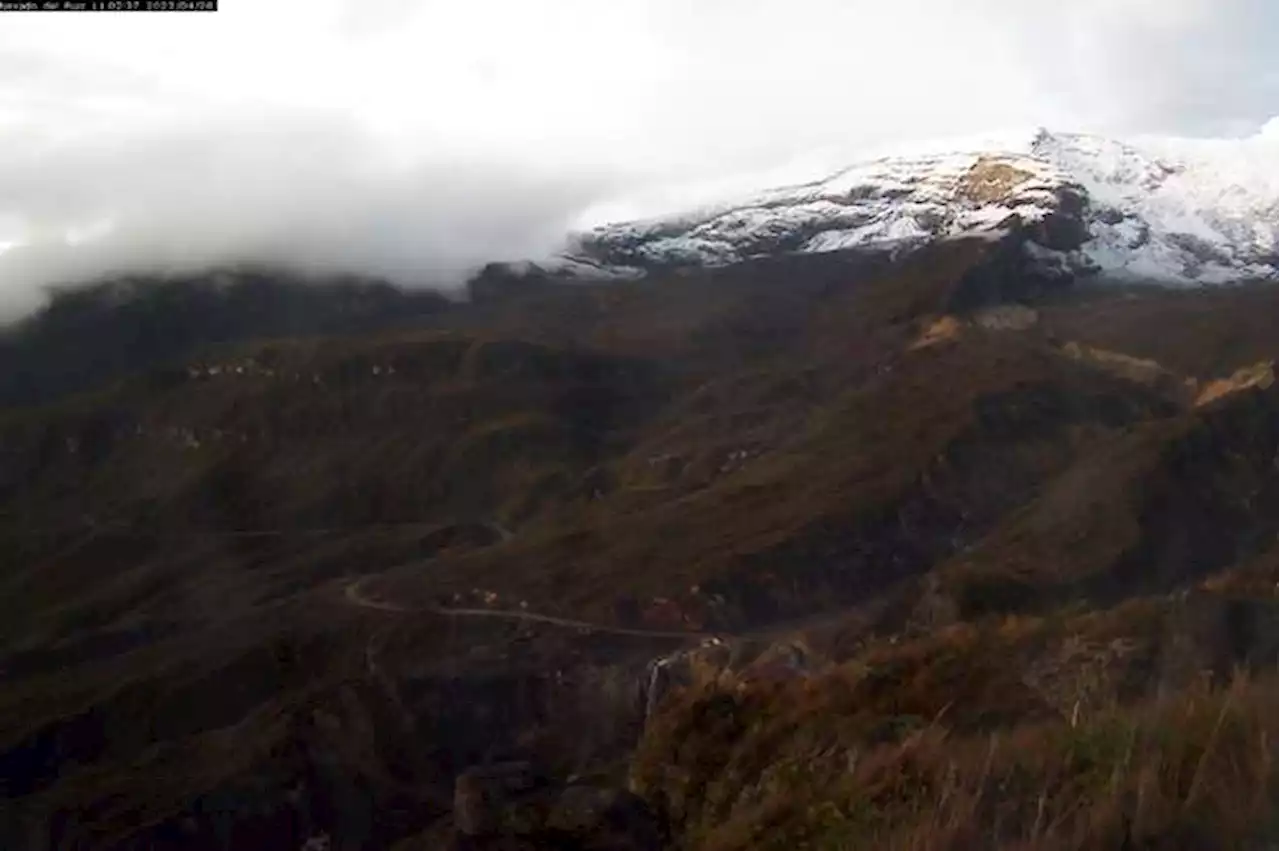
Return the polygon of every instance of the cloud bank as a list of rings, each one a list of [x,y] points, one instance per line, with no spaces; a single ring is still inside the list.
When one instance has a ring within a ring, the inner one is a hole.
[[[249,259],[384,275],[406,284],[449,287],[484,260],[537,256],[554,249],[568,226],[625,207],[611,202],[689,183],[732,183],[733,175],[847,157],[927,138],[1030,125],[1119,134],[1248,136],[1277,112],[1277,8],[1273,0],[1082,0],[1076,3],[805,0],[709,0],[695,4],[664,0],[475,0],[466,4],[399,0],[224,0],[218,14],[5,15],[0,42],[0,248],[0,315],[18,315],[38,303],[42,286],[120,271],[186,269]]]

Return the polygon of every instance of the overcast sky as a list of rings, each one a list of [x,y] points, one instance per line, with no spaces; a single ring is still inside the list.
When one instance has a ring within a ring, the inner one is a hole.
[[[0,245],[15,246],[0,255],[0,314],[28,308],[41,284],[140,265],[192,267],[235,259],[287,260],[317,268],[349,268],[394,276],[403,283],[447,283],[483,260],[534,256],[551,250],[568,227],[658,188],[890,148],[897,143],[1036,125],[1113,134],[1248,135],[1277,113],[1277,0],[457,0],[224,0],[213,14],[0,14]]]

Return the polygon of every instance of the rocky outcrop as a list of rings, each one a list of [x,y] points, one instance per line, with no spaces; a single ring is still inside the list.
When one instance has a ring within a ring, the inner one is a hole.
[[[642,684],[642,699],[646,721],[655,716],[668,696],[674,691],[711,686],[731,690],[763,682],[775,682],[807,677],[826,666],[827,661],[816,655],[802,637],[779,638],[735,639],[728,642],[713,638],[696,647],[655,658],[649,663]]]
[[[964,273],[955,289],[947,306],[949,311],[963,313],[997,305],[1033,299],[1044,290],[1071,279],[1069,275],[1064,275],[1061,267],[1053,263],[1046,264],[1036,252],[1027,252],[1027,246],[1032,244],[1026,230],[1018,224],[996,239],[981,261],[975,263]]]

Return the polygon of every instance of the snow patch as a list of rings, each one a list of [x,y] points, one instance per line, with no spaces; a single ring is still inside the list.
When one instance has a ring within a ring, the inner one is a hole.
[[[1072,176],[1085,188],[1091,203],[1090,238],[1084,252],[1104,271],[1132,277],[1195,283],[1221,283],[1248,277],[1275,277],[1277,242],[1277,175],[1280,164],[1280,148],[1260,135],[1246,140],[1139,139],[1127,142],[1074,134],[1045,134],[1038,139],[1033,152]]]
[[[1071,181],[1051,166],[1025,153],[972,151],[927,154],[911,158],[887,158],[849,166],[819,180],[766,190],[747,198],[665,217],[605,226],[576,237],[569,253],[637,267],[728,264],[763,254],[835,251],[884,243],[946,237],[1007,226],[1014,218],[1030,224],[1056,214],[1064,194],[1073,191]]]
[[[1117,276],[1177,283],[1209,284],[1277,275],[1277,198],[1280,181],[1280,119],[1272,119],[1254,137],[1232,140],[1194,140],[1144,137],[1125,141],[1036,129],[937,143],[924,143],[830,171],[814,179],[769,188],[744,176],[719,184],[719,192],[701,191],[704,202],[640,220],[604,225],[572,236],[563,255],[537,266],[572,278],[636,277],[653,268],[723,265],[766,254],[817,253],[893,244],[906,245],[961,236],[998,235],[1017,223],[1049,245],[1028,244],[1029,255],[1045,270],[1064,275],[1100,271]],[[681,193],[667,190],[669,200]]]

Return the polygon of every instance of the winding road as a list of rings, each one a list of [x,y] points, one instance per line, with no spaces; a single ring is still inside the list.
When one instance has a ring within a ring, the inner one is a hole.
[[[565,628],[576,629],[599,634],[684,640],[713,638],[714,634],[701,632],[652,630],[602,625],[589,622],[520,610],[485,609],[479,608],[427,606],[412,608],[366,596],[360,588],[367,577],[347,581],[342,593],[345,601],[357,607],[398,614],[423,613],[446,617],[467,617],[544,624]]]
[[[369,596],[363,590],[363,585],[371,576],[348,579],[343,586],[343,598],[346,603],[360,608],[392,614],[426,614],[449,618],[483,618],[493,620],[541,624],[593,634],[663,639],[681,641],[716,639],[721,640],[770,638],[801,629],[818,627],[847,620],[851,614],[847,610],[831,611],[778,623],[741,633],[666,630],[613,626],[523,610],[427,605],[412,607]],[[498,536],[500,543],[510,540],[514,534],[495,520],[485,520],[478,523]]]

